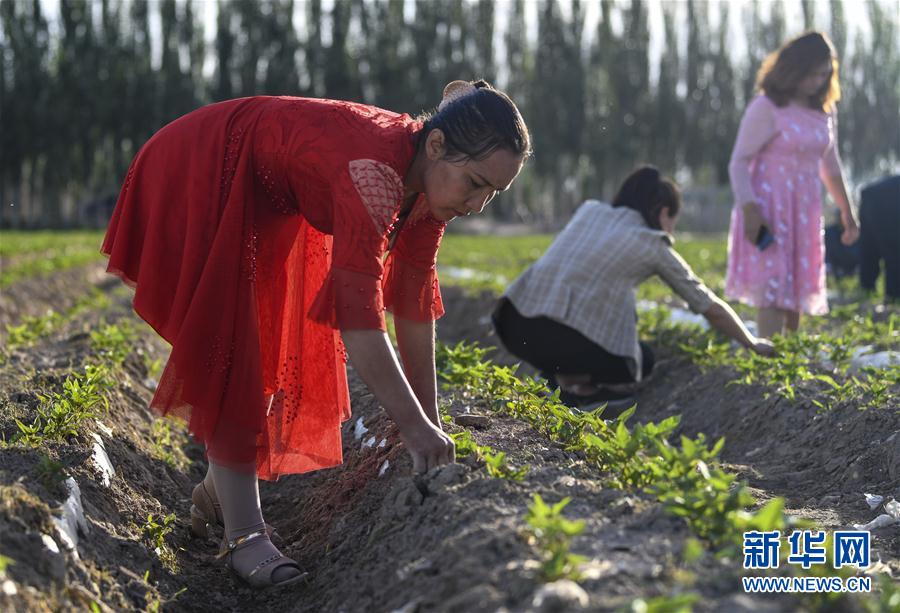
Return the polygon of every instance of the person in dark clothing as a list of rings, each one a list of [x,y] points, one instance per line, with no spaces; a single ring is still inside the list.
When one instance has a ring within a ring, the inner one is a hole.
[[[859,241],[849,246],[842,243],[841,238],[843,228],[840,223],[833,223],[825,227],[824,235],[826,269],[837,278],[851,277],[857,274],[859,263]]]
[[[861,226],[860,243],[860,260],[859,277],[862,288],[873,292],[883,260],[885,279],[885,298],[887,302],[900,302],[900,175],[892,175],[864,187],[861,192],[860,219]]]

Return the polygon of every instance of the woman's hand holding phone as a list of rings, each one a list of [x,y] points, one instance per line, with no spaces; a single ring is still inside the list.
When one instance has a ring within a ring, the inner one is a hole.
[[[758,205],[753,200],[742,204],[744,236],[750,243],[755,243],[760,227],[764,225],[765,221],[762,216]]]
[[[774,242],[774,238],[767,226],[766,222],[761,213],[758,204],[753,201],[743,203],[742,207],[744,226],[744,235],[747,240],[758,247],[762,251]]]

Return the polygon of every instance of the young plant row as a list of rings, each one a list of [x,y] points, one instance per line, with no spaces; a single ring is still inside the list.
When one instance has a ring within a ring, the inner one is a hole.
[[[96,247],[88,249],[76,249],[52,254],[47,257],[34,257],[5,268],[0,274],[0,288],[4,288],[22,279],[47,276],[55,272],[72,268],[94,261],[100,261],[103,257],[97,252]]]
[[[79,298],[75,305],[62,314],[51,309],[43,316],[24,316],[18,325],[6,324],[7,335],[6,350],[10,350],[27,345],[50,335],[80,313],[90,310],[103,310],[108,309],[111,303],[107,294],[96,288],[92,288],[91,292]]]
[[[695,440],[682,436],[678,446],[670,444],[668,439],[679,423],[679,417],[674,416],[657,423],[638,424],[630,429],[625,423],[635,410],[629,409],[614,420],[607,421],[602,418],[602,408],[591,412],[577,413],[558,401],[558,391],[550,394],[543,382],[529,377],[519,378],[512,367],[499,366],[486,359],[487,349],[462,343],[452,347],[438,346],[439,373],[448,387],[482,399],[491,410],[525,421],[548,438],[564,445],[568,450],[582,453],[586,461],[607,475],[612,485],[622,488],[646,490],[656,496],[670,512],[683,518],[716,552],[731,557],[738,551],[744,531],[783,529],[789,522],[782,512],[783,501],[776,498],[754,513],[746,510],[754,501],[745,485],[719,467],[716,459],[724,443],[721,439],[710,449],[701,433]]]
[[[64,442],[83,433],[86,425],[100,417],[101,411],[109,408],[107,393],[114,385],[113,373],[122,363],[130,351],[136,333],[130,323],[124,320],[117,324],[104,324],[97,330],[91,333],[91,349],[98,359],[92,363],[85,364],[84,369],[68,375],[62,385],[62,390],[39,394],[39,403],[33,423],[27,424],[17,419],[19,434],[12,440],[31,447],[42,447],[48,442]]]
[[[893,312],[882,321],[875,321],[870,317],[857,317],[849,319],[839,334],[823,331],[816,333],[802,331],[785,336],[776,335],[773,340],[777,355],[770,357],[763,357],[744,349],[737,349],[713,332],[668,321],[668,308],[662,306],[640,313],[639,332],[656,343],[677,347],[688,355],[702,370],[724,366],[734,369],[737,375],[731,384],[764,384],[777,394],[791,401],[806,400],[821,410],[827,410],[836,405],[851,403],[861,408],[882,408],[894,405],[900,396],[900,366],[877,369],[866,367],[851,374],[851,360],[855,349],[867,345],[876,350],[900,348],[900,316]]]
[[[473,457],[478,461],[484,462],[486,470],[491,477],[506,479],[517,482],[522,481],[528,472],[528,466],[516,468],[509,464],[505,452],[498,452],[489,446],[476,444],[469,431],[464,430],[458,433],[451,434],[456,446],[456,454],[457,458]]]
[[[602,420],[602,409],[585,413],[574,412],[558,401],[558,392],[550,394],[543,382],[516,376],[514,368],[495,365],[486,358],[489,349],[459,342],[456,346],[439,345],[437,353],[439,374],[448,388],[483,403],[493,411],[525,421],[552,440],[562,443],[569,450],[582,453],[585,460],[607,475],[611,484],[624,489],[639,489],[654,495],[669,513],[684,519],[698,538],[688,540],[685,549],[686,562],[701,557],[706,549],[723,558],[739,560],[744,532],[780,530],[784,534],[795,528],[812,528],[810,523],[784,515],[782,498],[775,498],[757,510],[750,510],[755,501],[745,484],[719,467],[717,458],[725,442],[722,438],[710,448],[701,433],[694,439],[682,436],[677,446],[668,441],[680,419],[676,415],[657,423],[638,424],[630,429],[625,423],[634,411],[634,406],[614,420]],[[551,506],[536,495],[526,517],[529,535],[543,554],[542,577],[549,581],[561,578],[580,579],[578,568],[583,559],[569,552],[570,540],[584,530],[584,522],[565,519],[561,513],[569,498]],[[798,572],[802,574],[849,577],[854,571],[846,568],[835,570],[829,565]],[[655,604],[663,607],[676,603],[687,611],[695,598],[691,594],[657,600]],[[881,599],[900,599],[900,588],[881,580]],[[814,606],[825,605],[840,599],[842,594],[813,595],[810,600]],[[865,600],[865,606],[877,607],[879,600],[875,597]]]
[[[40,401],[33,423],[27,424],[17,420],[19,432],[13,440],[32,447],[40,447],[49,442],[63,442],[85,432],[89,423],[99,418],[102,410],[108,407],[107,393],[115,384],[115,371],[120,368],[131,351],[139,332],[129,320],[123,319],[113,325],[102,321],[98,328],[90,333],[91,352],[97,358],[85,365],[84,370],[69,374],[62,385],[62,391],[38,395]],[[151,432],[151,455],[175,468],[181,468],[187,464],[187,458],[175,437],[170,420],[155,420]],[[77,305],[64,317],[56,315],[61,323],[80,310],[108,303],[106,296],[100,293]],[[161,361],[142,354],[150,377],[156,377],[161,369]]]
[[[109,408],[109,392],[116,386],[117,373],[132,350],[139,332],[130,320],[122,319],[115,323],[102,322],[90,335],[90,352],[92,357],[81,370],[72,372],[65,378],[61,390],[38,394],[39,401],[33,421],[27,424],[17,419],[18,433],[6,445],[20,445],[47,450],[52,443],[69,443],[84,438]],[[173,549],[166,541],[174,526],[175,515],[157,516],[150,514],[143,523],[133,525],[134,532],[141,534],[144,542],[157,556],[165,568],[172,572],[177,571],[177,557]],[[170,420],[159,419],[152,423],[150,455],[176,468],[182,468],[189,462],[175,437]],[[45,453],[37,470],[38,478],[50,489],[66,477],[65,467]],[[71,315],[86,308],[95,308],[109,303],[96,296],[83,300],[66,315]],[[64,317],[57,315],[55,322],[66,321]],[[158,367],[157,360],[147,368]],[[145,575],[145,582],[151,587],[149,577]]]
[[[103,231],[89,230],[91,231],[4,231],[0,232],[0,257],[6,258],[24,255],[41,254],[50,251],[59,251],[67,249],[92,249],[99,254],[99,247],[103,239]]]

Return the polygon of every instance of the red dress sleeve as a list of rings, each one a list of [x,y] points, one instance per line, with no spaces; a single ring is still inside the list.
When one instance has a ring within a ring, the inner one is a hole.
[[[333,215],[333,248],[331,272],[311,307],[309,315],[315,320],[339,329],[377,329],[386,330],[381,282],[383,275],[383,257],[387,244],[387,237],[395,222],[403,194],[403,181],[390,165],[371,159],[351,160],[338,175],[332,187]]]
[[[432,217],[425,197],[420,197],[399,233],[385,263],[384,280],[384,306],[396,316],[422,322],[434,321],[443,315],[444,311],[436,269],[437,252],[447,223]]]

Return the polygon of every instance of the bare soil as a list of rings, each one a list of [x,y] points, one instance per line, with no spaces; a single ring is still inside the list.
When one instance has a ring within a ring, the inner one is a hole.
[[[519,421],[494,416],[488,429],[471,430],[476,441],[507,452],[513,465],[530,467],[522,483],[491,478],[479,464],[467,460],[415,478],[391,421],[351,371],[353,418],[344,425],[344,464],[337,468],[261,484],[265,518],[279,530],[283,550],[310,572],[305,584],[259,592],[245,587],[214,559],[218,543],[189,536],[190,487],[206,472],[202,451],[175,421],[172,430],[188,461],[174,465],[161,460],[151,432],[156,417],[145,408],[152,394],[146,359],[165,359],[168,347],[146,327],[125,363],[100,422],[89,429],[100,435],[117,473],[107,488],[92,457],[93,438],[87,435],[36,450],[13,444],[0,449],[0,554],[11,559],[0,594],[0,610],[86,610],[94,603],[102,610],[231,611],[488,611],[575,610],[574,602],[534,605],[540,587],[538,553],[524,533],[526,510],[536,492],[549,502],[572,497],[564,515],[588,522],[572,549],[590,559],[582,585],[589,599],[588,610],[612,611],[636,599],[699,592],[698,611],[804,611],[804,602],[791,597],[749,597],[740,590],[740,561],[705,557],[689,568],[680,561],[689,528],[646,494],[611,488],[602,474]],[[749,482],[760,501],[784,495],[790,512],[831,528],[869,521],[874,516],[863,501],[863,492],[900,496],[900,414],[897,407],[863,411],[843,405],[821,415],[812,407],[769,396],[761,386],[726,386],[735,376],[725,368],[703,372],[676,351],[660,347],[658,370],[639,391],[636,419],[657,421],[671,414],[682,414],[681,433],[726,437],[723,462]],[[36,282],[25,280],[6,289],[0,303],[0,323],[15,323],[23,316],[70,305],[93,284],[109,292],[113,306],[104,312],[84,312],[35,345],[10,351],[0,366],[0,432],[9,442],[17,432],[16,419],[31,423],[42,391],[58,389],[67,374],[91,359],[89,332],[103,320],[137,319],[130,307],[130,290],[97,275],[98,266],[85,266]],[[494,298],[445,288],[446,315],[437,330],[444,342],[467,340],[495,346],[488,319]],[[65,549],[51,520],[67,494],[59,479],[40,469],[49,457],[79,484],[90,533],[81,536],[76,552]],[[900,578],[900,532],[894,527],[874,531],[873,555],[882,569]],[[148,513],[157,517],[175,512],[175,525],[160,556],[142,532]],[[367,430],[360,440],[353,434],[359,419]],[[857,610],[856,603],[844,601],[837,610]],[[60,553],[53,553],[42,534],[54,540]],[[496,359],[507,364],[513,360],[499,350]]]

